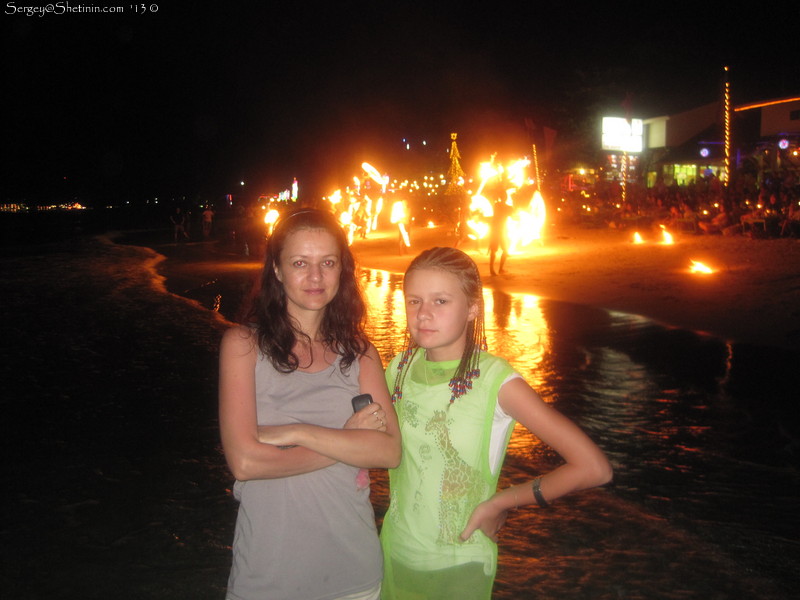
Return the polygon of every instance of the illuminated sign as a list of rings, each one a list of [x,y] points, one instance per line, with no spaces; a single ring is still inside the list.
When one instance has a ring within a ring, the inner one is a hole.
[[[643,148],[643,121],[640,119],[631,119],[630,121],[624,118],[608,117],[603,117],[602,122],[602,149],[613,151],[635,153],[642,152]]]

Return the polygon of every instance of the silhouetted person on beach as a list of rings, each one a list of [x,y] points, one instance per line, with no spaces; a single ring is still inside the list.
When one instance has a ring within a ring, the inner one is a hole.
[[[512,215],[512,207],[505,201],[501,200],[497,200],[493,207],[493,213],[491,222],[489,246],[490,256],[490,272],[493,276],[497,274],[494,267],[496,256],[499,248],[500,254],[498,273],[505,273],[504,266],[507,258],[508,248],[507,219]]]
[[[211,207],[207,205],[204,210],[202,214],[202,230],[204,238],[208,238],[211,232],[214,214],[215,214]]]
[[[186,217],[181,208],[177,207],[175,213],[170,218],[173,225],[174,233],[174,240],[177,244],[178,239],[188,239],[189,235],[186,231]]]

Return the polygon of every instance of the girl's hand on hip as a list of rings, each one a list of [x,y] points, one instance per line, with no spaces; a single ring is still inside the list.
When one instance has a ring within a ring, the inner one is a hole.
[[[507,510],[498,510],[489,500],[481,503],[476,507],[467,523],[466,527],[459,537],[463,541],[468,540],[475,531],[479,529],[490,539],[496,543],[498,540],[498,535],[505,523],[508,512]]]

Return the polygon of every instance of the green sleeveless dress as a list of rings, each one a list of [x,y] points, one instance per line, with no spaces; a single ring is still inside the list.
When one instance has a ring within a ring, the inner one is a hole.
[[[463,543],[459,538],[474,508],[496,492],[500,467],[493,474],[489,464],[489,450],[494,413],[500,386],[514,371],[507,361],[484,352],[480,359],[480,377],[474,380],[472,389],[451,404],[448,383],[460,361],[432,362],[425,360],[424,350],[418,350],[413,357],[403,384],[402,396],[395,405],[403,441],[402,463],[390,472],[390,504],[384,519],[381,536],[384,558],[383,600],[452,599],[490,599],[497,566],[497,545],[478,530]],[[400,356],[393,358],[386,372],[388,387],[393,390]],[[513,422],[502,441],[504,455],[513,427]]]

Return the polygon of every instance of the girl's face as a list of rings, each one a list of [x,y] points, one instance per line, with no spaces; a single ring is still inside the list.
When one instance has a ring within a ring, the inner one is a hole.
[[[478,307],[476,303],[471,303],[462,289],[458,276],[437,268],[413,269],[406,276],[404,282],[404,291],[408,329],[415,343],[426,350],[428,359],[434,361],[444,361],[460,359],[464,350],[468,324],[476,318]]]
[[[282,282],[287,298],[287,308],[290,314],[295,316],[304,311],[321,311],[331,302],[338,292],[340,275],[342,269],[339,248],[333,235],[323,229],[300,229],[288,235],[280,255],[280,260],[275,269],[276,278]]]

